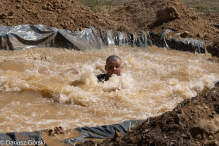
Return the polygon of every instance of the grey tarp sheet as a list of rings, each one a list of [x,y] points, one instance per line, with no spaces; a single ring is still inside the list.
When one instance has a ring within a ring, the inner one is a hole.
[[[44,25],[31,25],[25,24],[27,25],[9,26],[0,26],[0,49],[7,50],[14,50],[30,48],[58,47],[63,48],[82,50],[96,49],[100,49],[104,46],[115,45],[121,45],[119,46],[125,45],[140,46],[138,47],[146,48],[148,44],[151,45],[151,41],[148,38],[148,33],[141,31],[137,32],[133,34],[127,34],[115,31],[110,30],[105,32],[100,29],[98,33],[93,27],[85,28],[81,31],[77,31],[74,33],[68,30],[53,28],[55,27],[48,27]]]
[[[215,27],[219,28],[219,24],[214,24]]]
[[[191,38],[187,38],[183,39],[179,37],[175,38],[176,37],[168,36],[168,37],[165,35],[169,33],[173,31],[171,30],[166,30],[161,33],[160,41],[164,43],[163,44],[164,47],[178,50],[194,52],[201,53],[205,53],[205,42],[196,40],[196,39]]]
[[[76,130],[83,134],[80,136],[74,139],[69,139],[64,141],[65,143],[70,144],[73,142],[79,142],[83,140],[83,138],[90,138],[105,139],[113,136],[116,130],[123,133],[123,134],[127,132],[130,129],[134,127],[136,127],[137,123],[139,123],[143,121],[144,120],[127,120],[129,121],[125,121],[119,124],[106,125],[97,127],[86,127],[88,126],[76,128]],[[88,132],[91,132],[97,134],[99,135],[93,135]]]
[[[27,25],[9,26],[0,26],[0,49],[7,50],[14,50],[30,48],[36,48],[55,47],[80,50],[100,49],[107,46],[114,45],[122,46],[123,45],[131,45],[132,47],[136,46],[147,49],[145,48],[149,45],[152,46],[151,36],[148,31],[138,31],[134,33],[124,33],[111,30],[105,31],[101,30],[103,29],[95,30],[91,25],[90,28],[85,28],[81,31],[77,31],[74,33],[68,30],[53,28],[55,27],[48,27],[44,25],[31,25],[25,24]],[[166,33],[172,32],[172,30],[166,30],[161,33],[159,42],[160,41],[165,47],[179,50],[195,52],[201,53],[205,53],[205,43],[192,38],[188,38],[184,39],[171,37],[166,37]]]
[[[94,127],[86,127],[88,126],[76,128],[75,130],[76,130],[83,134],[76,138],[72,138],[61,141],[59,142],[65,143],[71,145],[76,142],[82,142],[84,138],[99,139],[105,139],[113,136],[116,130],[123,133],[123,134],[127,132],[130,128],[136,127],[137,124],[143,121],[141,120],[127,120],[129,121],[125,121],[119,124],[106,125],[102,126]],[[43,140],[42,136],[40,131],[35,131],[33,132],[22,132],[18,133],[14,132],[10,133],[1,133],[0,136],[0,146],[5,145],[3,144],[10,145],[8,144],[15,146],[28,144],[32,145],[36,145],[47,146],[46,141]]]

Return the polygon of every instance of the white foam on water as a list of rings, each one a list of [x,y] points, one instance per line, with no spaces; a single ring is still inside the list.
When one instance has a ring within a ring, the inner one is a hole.
[[[95,75],[94,74],[94,68],[93,66],[85,65],[82,69],[81,74],[80,72],[80,77],[79,81],[81,81],[81,82],[89,87],[95,86],[97,83],[97,79]]]
[[[115,47],[99,50],[78,51],[70,50],[63,50],[51,48],[46,49],[37,49],[30,52],[22,50],[16,52],[10,57],[4,57],[5,61],[1,61],[0,68],[0,103],[3,122],[7,128],[2,128],[2,131],[18,130],[20,131],[28,128],[32,130],[55,127],[61,125],[65,128],[74,128],[80,126],[91,126],[118,123],[130,119],[145,119],[151,116],[155,116],[172,109],[182,100],[196,96],[197,94],[213,87],[215,81],[219,80],[219,75],[218,71],[219,67],[217,63],[208,62],[205,57],[201,55],[153,47],[146,51],[142,49],[123,46],[125,47]],[[103,83],[98,82],[96,76],[101,73],[105,73],[105,60],[108,56],[114,54],[120,56],[123,63],[123,70],[120,76],[114,75],[107,81]],[[7,52],[2,52],[3,55],[7,56]]]
[[[103,87],[103,90],[106,91],[114,91],[124,89],[132,89],[136,88],[136,82],[132,77],[130,73],[121,73],[121,76],[117,76],[116,74],[113,74],[111,78],[110,77],[109,81],[105,82],[102,87]]]

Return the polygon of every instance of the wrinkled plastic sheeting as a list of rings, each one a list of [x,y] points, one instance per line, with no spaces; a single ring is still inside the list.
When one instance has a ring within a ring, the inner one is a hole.
[[[150,37],[150,33],[148,30],[147,32],[143,31],[139,31],[135,32],[133,36],[131,35],[133,34],[129,34],[132,36],[131,39],[132,41],[133,39],[132,43],[133,41],[132,46],[134,47],[135,45],[142,48],[146,48],[148,45],[151,46],[152,46],[152,42]]]
[[[20,145],[34,145],[38,146],[39,145],[43,146],[47,146],[47,145],[43,139],[41,135],[41,132],[39,131],[35,131],[33,132],[22,132],[18,133],[14,132],[10,133],[1,133],[0,136],[0,146],[7,145],[19,146]]]
[[[91,29],[84,29],[83,31],[79,31],[75,33],[71,33],[71,31],[66,30],[62,29],[58,29],[53,27],[48,27],[44,25],[19,25],[17,26],[0,26],[0,39],[1,49],[8,50],[14,50],[30,48],[34,48],[55,47],[59,47],[73,49],[82,50],[96,48],[100,48],[100,47],[96,42],[95,36],[93,34]]]
[[[194,52],[201,53],[205,53],[205,42],[196,40],[196,39],[191,38],[187,38],[183,39],[179,37],[175,38],[176,37],[168,36],[168,37],[165,35],[169,33],[173,31],[171,30],[166,30],[161,33],[160,41],[161,41],[164,43],[164,47],[169,48],[175,49],[178,50]]]
[[[74,129],[76,130],[83,134],[76,138],[68,139],[63,142],[72,145],[70,144],[77,142],[82,142],[84,138],[99,139],[105,139],[114,135],[116,131],[122,132],[123,134],[127,132],[129,130],[134,127],[137,127],[135,126],[144,120],[127,120],[129,121],[124,121],[124,122],[119,124],[107,125],[96,127],[85,127],[78,128]],[[91,134],[92,133],[94,134]]]
[[[7,50],[14,50],[30,48],[37,48],[54,47],[72,49],[81,50],[100,49],[105,46],[114,45],[120,45],[118,46],[127,45],[138,46],[143,48],[147,48],[148,42],[152,42],[148,38],[149,33],[141,32],[142,33],[137,32],[134,34],[127,34],[115,31],[109,30],[107,32],[103,32],[100,28],[99,33],[92,27],[85,28],[81,31],[77,31],[74,33],[68,30],[53,28],[55,27],[48,27],[44,25],[31,25],[25,24],[27,25],[9,26],[0,26],[0,49]]]
[[[49,28],[42,25],[20,25],[16,26],[0,26],[0,48],[6,50],[16,50],[21,49],[28,48],[45,47],[53,45],[54,41],[54,37],[56,34],[58,30],[55,28]]]
[[[219,24],[214,24],[215,27],[219,28]]]
[[[124,33],[111,30],[110,30],[106,32],[102,31],[102,29],[100,29],[100,33],[101,37],[102,40],[105,45],[105,46],[116,45],[120,46],[125,45],[131,45],[133,47],[135,46],[147,49],[146,48],[148,45],[152,46],[152,42],[150,37],[150,33],[148,32],[142,31],[138,31],[133,34],[129,33],[125,34]]]
[[[94,127],[90,127],[84,126],[86,127],[80,127],[73,130],[76,130],[83,134],[76,138],[73,138],[67,139],[63,141],[58,141],[61,143],[65,143],[71,145],[76,142],[82,142],[84,138],[97,139],[105,139],[114,135],[116,130],[123,133],[124,134],[125,133],[132,128],[137,126],[139,123],[143,121],[144,120],[127,120],[129,121],[125,121],[119,124],[106,125],[102,126]],[[31,144],[29,145],[34,145],[39,146],[37,145],[44,146],[48,146],[44,140],[42,136],[40,131],[35,131],[33,132],[24,132],[16,133],[18,132],[6,133],[0,133],[0,146],[5,145],[14,145],[12,146],[26,145]]]

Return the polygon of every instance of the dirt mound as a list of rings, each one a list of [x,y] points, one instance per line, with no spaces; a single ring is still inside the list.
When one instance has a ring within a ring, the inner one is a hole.
[[[126,144],[135,145],[210,145],[219,145],[219,84],[213,88],[205,93],[198,96],[194,98],[186,100],[178,105],[174,110],[166,113],[158,117],[150,118],[142,123],[134,129],[123,135],[116,134],[112,139],[111,137],[98,145],[128,145]]]
[[[202,18],[209,22],[211,25],[215,24],[219,24],[219,15],[213,14],[208,14],[203,16],[202,17]]]
[[[147,30],[157,34],[164,30],[168,29],[172,29],[174,31],[182,33],[186,31],[191,32],[189,33],[193,35],[191,37],[200,39],[201,40],[207,40],[215,38],[218,36],[219,30],[215,27],[197,15],[196,12],[189,8],[183,3],[177,0],[136,0],[129,3],[124,4],[124,6],[118,8],[110,13],[109,19],[116,21],[118,26],[118,30],[123,31],[128,31],[132,32],[136,31],[140,29]]]
[[[41,24],[61,29],[65,29],[73,31],[78,30],[82,28],[92,26],[96,28],[100,28],[107,29],[111,28],[111,23],[105,18],[99,14],[94,12],[87,7],[73,0],[68,1],[64,0],[9,0],[11,1],[5,0],[1,0],[0,5],[0,25],[6,25],[11,26],[23,24]]]
[[[208,41],[208,43],[206,45],[206,49],[210,52],[211,52],[212,55],[215,56],[219,57],[219,37]]]
[[[183,3],[177,0],[136,0],[129,3],[124,4],[124,6],[118,8],[110,12],[108,19],[110,19],[116,24],[116,28],[118,31],[133,32],[140,30],[150,31],[158,35],[164,30],[171,29],[176,33],[180,33],[182,38],[194,38],[212,45],[208,45],[208,49],[209,53],[215,54],[215,52],[219,52],[219,48],[215,48],[219,42],[219,41],[215,42],[215,38],[218,38],[219,29],[213,25],[219,23],[218,19],[219,15],[209,15],[202,18],[197,15],[196,12],[189,8]]]
[[[167,29],[171,29],[177,32],[183,33],[186,31],[190,33],[192,38],[196,38],[200,40],[209,40],[218,37],[219,29],[212,25],[213,21],[216,23],[219,23],[217,20],[218,16],[209,15],[212,19],[211,23],[201,18],[191,9],[185,6],[185,4],[176,0],[137,0],[127,3],[122,6],[117,8],[105,15],[99,14],[94,12],[87,7],[73,0],[68,1],[64,0],[10,0],[12,1],[4,0],[0,1],[0,25],[6,25],[10,26],[24,24],[43,24],[52,27],[63,29],[67,29],[72,31],[79,30],[85,27],[93,26],[97,29],[101,27],[103,29],[113,29],[118,31],[129,32],[134,32],[140,30],[148,30],[154,33],[158,34],[162,31]]]
[[[0,1],[0,25],[6,25],[11,26],[23,24],[43,24],[51,27],[55,27],[61,29],[65,29],[73,31],[77,30],[81,30],[82,28],[92,26],[97,29],[101,28],[104,29],[113,29],[118,31],[129,32],[134,32],[140,30],[148,30],[154,33],[158,34],[162,31],[167,29],[171,29],[176,32],[184,33],[185,31],[189,32],[191,37],[206,41],[213,39],[217,37],[219,33],[219,29],[215,27],[208,21],[201,18],[191,9],[185,6],[185,4],[176,0],[137,0],[127,3],[122,6],[117,8],[105,15],[96,13],[91,10],[87,7],[73,0],[68,1],[64,0],[10,0],[12,1],[5,0]],[[214,22],[219,17],[215,16],[209,15]]]

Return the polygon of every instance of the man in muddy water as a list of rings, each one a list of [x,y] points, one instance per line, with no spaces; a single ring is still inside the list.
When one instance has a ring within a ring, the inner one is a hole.
[[[109,56],[106,60],[105,71],[106,69],[106,74],[101,74],[97,75],[97,78],[99,82],[103,82],[109,80],[109,79],[112,75],[113,74],[117,74],[115,75],[120,76],[121,72],[123,68],[122,62],[121,58],[115,55],[113,55]]]

